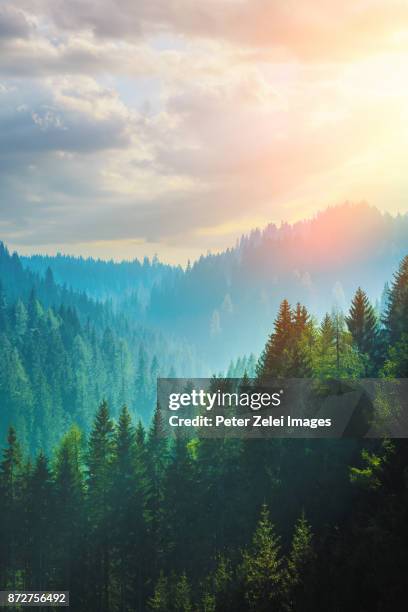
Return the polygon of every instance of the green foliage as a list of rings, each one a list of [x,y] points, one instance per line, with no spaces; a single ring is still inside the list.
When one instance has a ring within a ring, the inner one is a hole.
[[[398,270],[395,275],[389,294],[388,305],[385,317],[385,322],[389,338],[392,344],[398,340],[404,333],[408,333],[408,254],[402,261]]]
[[[291,549],[287,563],[287,591],[291,609],[296,610],[314,610],[313,595],[313,591],[315,580],[315,565],[316,556],[313,545],[313,536],[310,524],[307,522],[304,512],[296,522],[291,545]]]
[[[283,300],[277,317],[274,324],[274,331],[269,338],[264,350],[257,364],[257,377],[259,382],[263,382],[271,378],[288,377],[308,377],[311,372],[312,347],[314,336],[314,326],[305,307],[298,304],[293,312],[287,300]]]
[[[377,321],[375,312],[363,290],[359,287],[356,292],[351,305],[349,315],[346,319],[347,325],[359,350],[363,353],[372,353],[376,341]]]
[[[157,582],[155,588],[153,596],[149,599],[148,604],[148,609],[153,611],[160,612],[167,612],[170,608],[168,590],[168,581],[166,577],[165,578],[162,572],[161,572]]]
[[[370,489],[377,489],[381,484],[380,476],[383,462],[382,458],[375,454],[371,453],[364,448],[362,452],[363,467],[350,467],[350,480],[353,484]]]
[[[365,602],[367,610],[398,610],[406,574],[408,447],[404,440],[391,442],[343,440],[218,440],[178,437],[170,444],[163,434],[162,414],[157,407],[147,432],[140,417],[147,419],[153,403],[155,377],[170,368],[149,335],[123,330],[127,325],[70,293],[61,293],[50,270],[42,282],[35,280],[33,292],[23,278],[24,292],[11,303],[8,295],[0,291],[0,378],[1,428],[13,421],[19,434],[10,427],[0,466],[0,582],[6,588],[70,589],[73,609],[88,612],[178,611],[293,610],[298,611],[355,609],[355,602]],[[302,305],[283,302],[258,367],[258,379],[279,376],[311,377],[319,379],[362,377],[372,367],[379,368],[384,379],[407,376],[407,340],[405,303],[407,279],[405,259],[393,284],[385,329],[375,333],[373,313],[364,293],[358,290],[346,322],[340,311],[325,316],[319,329]],[[229,370],[241,379],[241,389],[247,388],[254,357],[240,357]],[[376,407],[379,416],[393,409],[379,392]],[[382,333],[390,343],[385,358],[378,361]],[[84,319],[84,312],[99,312],[94,325]],[[227,386],[227,380],[214,378],[214,385]],[[304,507],[313,529],[299,509]],[[15,276],[23,273],[13,261]],[[101,397],[107,397],[93,416]],[[68,304],[59,304],[64,294]]]
[[[244,551],[241,569],[245,592],[245,596],[249,609],[263,611],[269,610],[274,607],[278,608],[282,606],[284,586],[284,577],[279,540],[275,533],[274,528],[269,518],[269,512],[265,504],[263,505],[259,521],[252,541],[252,545],[249,549]]]
[[[192,612],[191,596],[191,592],[189,583],[187,577],[184,572],[180,577],[175,586],[174,593],[174,601],[173,606],[175,611],[180,612]]]

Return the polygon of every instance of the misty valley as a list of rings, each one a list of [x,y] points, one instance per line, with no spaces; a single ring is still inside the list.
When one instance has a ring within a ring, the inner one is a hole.
[[[388,381],[408,378],[408,292],[407,217],[393,218],[364,205],[346,205],[324,211],[309,221],[245,235],[233,249],[204,257],[186,267],[162,265],[157,259],[119,263],[57,255],[21,257],[0,245],[0,429],[3,450],[0,462],[0,579],[2,588],[17,590],[41,589],[70,592],[70,608],[83,612],[280,610],[362,610],[355,603],[364,601],[366,610],[400,610],[408,564],[407,493],[408,445],[404,439],[350,437],[339,439],[221,437],[213,439],[197,434],[202,426],[242,427],[237,415],[217,415],[206,409],[196,422],[185,414],[183,394],[177,397],[170,414],[178,434],[167,437],[156,401],[156,379],[211,377],[211,394],[232,394],[227,381],[238,378],[243,390],[254,380],[260,385],[271,379],[313,379],[324,390],[331,381],[357,381],[366,377]],[[281,419],[280,392],[272,399],[276,418],[254,413],[252,426],[330,429],[330,419]],[[329,251],[320,252],[319,235],[327,225],[338,228]],[[383,414],[394,409],[382,395],[376,408]],[[360,217],[361,231],[352,233],[356,213]],[[345,262],[339,253],[353,253]]]

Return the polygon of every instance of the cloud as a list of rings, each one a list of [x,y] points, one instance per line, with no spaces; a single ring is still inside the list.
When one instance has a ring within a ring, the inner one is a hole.
[[[391,209],[403,205],[405,154],[408,143],[405,76],[408,67],[407,4],[399,0],[323,1],[212,0],[199,4],[193,0],[69,0],[19,0],[5,3],[0,10],[0,235],[15,245],[80,244],[104,244],[136,241],[178,251],[181,245],[194,251],[227,246],[250,224],[301,217],[339,199],[370,199],[373,203]]]
[[[26,17],[22,11],[15,8],[10,4],[6,4],[0,7],[0,40],[14,38],[26,38],[29,34],[30,30],[30,26]]]
[[[74,32],[88,29],[95,37],[103,38],[136,40],[161,33],[175,33],[191,38],[200,38],[223,42],[251,49],[273,50],[307,60],[321,59],[324,54],[326,61],[337,60],[352,55],[375,51],[379,46],[392,48],[396,24],[401,31],[408,26],[408,8],[405,0],[347,0],[343,3],[333,0],[290,0],[284,2],[272,2],[268,0],[209,0],[199,5],[193,0],[139,0],[71,0],[68,5],[64,0],[20,0],[27,10],[34,8],[63,31]]]
[[[100,87],[92,80],[71,80],[68,85],[63,79],[28,85],[27,89],[11,90],[5,98],[0,108],[0,155],[14,156],[20,154],[26,157],[31,154],[58,151],[85,153],[101,150],[127,147],[130,141],[128,125],[132,117],[119,102],[115,93],[108,89]],[[29,101],[20,103],[20,99]]]

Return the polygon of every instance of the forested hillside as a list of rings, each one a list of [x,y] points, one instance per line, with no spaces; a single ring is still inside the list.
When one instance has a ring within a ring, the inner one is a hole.
[[[205,350],[210,362],[221,365],[228,352],[238,354],[260,351],[265,336],[283,295],[291,302],[300,301],[319,319],[334,307],[345,311],[357,288],[364,279],[365,291],[379,311],[385,307],[384,286],[406,252],[406,237],[408,233],[408,215],[396,217],[385,215],[367,205],[346,205],[325,210],[311,220],[278,227],[271,225],[261,231],[257,230],[242,238],[237,247],[220,254],[202,257],[187,271],[178,284],[164,282],[153,290],[148,314],[155,324],[181,331]]]
[[[253,352],[258,354],[283,295],[291,302],[301,301],[318,319],[335,307],[345,310],[359,284],[364,280],[366,292],[378,311],[385,306],[384,286],[406,252],[406,237],[408,233],[408,215],[391,216],[365,204],[345,204],[325,210],[310,220],[278,226],[271,224],[262,230],[255,230],[239,240],[235,247],[218,254],[203,256],[184,270],[163,265],[156,261],[113,263],[59,256],[55,258],[35,256],[21,259],[26,267],[44,275],[50,266],[58,281],[109,301],[130,320],[137,320],[185,338],[196,347],[213,370],[225,369],[231,358]]]
[[[161,263],[157,258],[138,260],[117,262],[87,258],[67,256],[60,254],[55,256],[35,255],[28,257],[20,257],[24,266],[40,275],[44,275],[47,269],[51,267],[57,283],[65,284],[77,291],[84,292],[97,300],[111,302],[116,305],[123,304],[129,296],[134,296],[141,312],[149,304],[151,288],[159,285],[165,280],[175,282],[181,277],[183,272],[181,267],[175,267]]]
[[[133,414],[147,423],[151,419],[158,375],[198,375],[203,368],[194,350],[185,342],[168,333],[156,331],[126,318],[122,313],[114,313],[109,304],[97,302],[87,296],[57,285],[49,268],[44,278],[23,268],[17,254],[10,256],[7,250],[0,244],[0,434],[3,438],[9,424],[14,423],[26,448],[33,452],[40,449],[51,450],[63,432],[75,423],[88,432],[95,408],[102,398],[107,398],[114,415],[125,402]]]
[[[407,492],[408,446],[405,440],[251,440],[239,439],[211,440],[196,436],[167,439],[161,435],[160,414],[157,410],[149,428],[131,417],[125,405],[116,416],[105,401],[101,401],[88,437],[75,425],[61,439],[57,449],[47,457],[42,451],[31,461],[18,429],[10,428],[0,467],[1,504],[0,509],[0,579],[5,588],[70,589],[72,610],[103,612],[150,610],[169,612],[258,610],[271,611],[405,610],[405,578],[408,567]],[[408,256],[404,257],[393,278],[383,319],[379,320],[363,289],[358,289],[345,317],[339,312],[326,316],[318,326],[303,305],[292,306],[284,299],[255,371],[259,380],[271,375],[345,379],[373,375],[382,378],[408,377]],[[27,308],[30,317],[41,316],[33,298]],[[96,409],[89,398],[88,414]],[[72,327],[72,316],[64,316]],[[214,378],[215,387],[224,381]]]

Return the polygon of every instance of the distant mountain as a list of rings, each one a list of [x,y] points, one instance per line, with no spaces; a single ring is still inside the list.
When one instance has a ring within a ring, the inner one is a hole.
[[[127,318],[121,310],[115,312],[110,303],[97,301],[83,292],[78,292],[56,283],[51,268],[40,274],[24,267],[17,253],[11,255],[5,246],[0,242],[0,437],[2,440],[10,423],[16,424],[26,448],[35,453],[41,448],[50,451],[59,436],[75,423],[86,430],[90,427],[95,410],[103,398],[108,400],[112,413],[117,415],[125,403],[132,414],[148,423],[154,408],[157,376],[196,376],[210,373],[198,357],[195,348],[172,333],[154,329],[134,317]]]
[[[285,297],[293,302],[300,301],[319,317],[335,305],[346,310],[357,286],[361,284],[373,301],[380,301],[385,282],[391,278],[401,259],[408,251],[408,214],[392,216],[364,203],[346,204],[326,209],[309,220],[277,226],[273,224],[242,237],[234,247],[219,254],[203,256],[184,271],[178,267],[166,266],[156,261],[114,263],[62,256],[22,258],[23,265],[43,275],[49,266],[58,281],[82,290],[91,296],[111,300],[129,316],[185,337],[196,344],[209,363],[215,368],[225,367],[230,358],[241,354],[260,351],[266,335],[270,332],[279,303]]]
[[[292,302],[300,301],[319,317],[336,306],[346,310],[357,287],[361,284],[373,301],[380,301],[385,282],[391,278],[401,259],[408,251],[408,215],[391,216],[365,204],[346,204],[325,210],[311,219],[293,224],[269,225],[263,230],[256,230],[241,238],[236,247],[217,255],[202,256],[177,283],[164,283],[152,291],[148,314],[151,321],[187,335],[207,352],[211,361],[221,365],[228,356],[261,350],[266,334],[270,333],[280,301],[285,297]]]
[[[51,268],[47,266],[38,273],[23,265],[22,259],[15,253],[11,254],[5,245],[0,241],[0,283],[9,303],[20,299],[27,302],[32,291],[45,307],[58,307],[62,305],[66,308],[74,308],[81,322],[85,323],[89,318],[94,325],[101,328],[112,323],[113,314],[111,308],[107,305],[92,299],[86,291],[75,291],[62,284],[56,283]]]
[[[57,254],[56,256],[34,255],[20,258],[24,266],[34,272],[44,276],[47,269],[51,267],[57,283],[64,284],[77,291],[83,291],[95,299],[104,301],[108,300],[115,304],[136,291],[138,299],[141,305],[148,303],[150,292],[153,286],[160,284],[164,278],[177,279],[182,273],[181,267],[176,267],[159,262],[157,257],[150,259],[146,257],[141,261],[137,260],[117,262],[98,259],[78,257]]]

